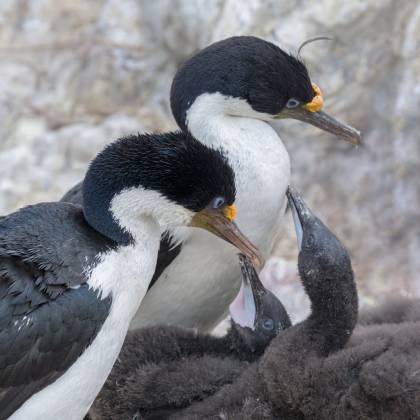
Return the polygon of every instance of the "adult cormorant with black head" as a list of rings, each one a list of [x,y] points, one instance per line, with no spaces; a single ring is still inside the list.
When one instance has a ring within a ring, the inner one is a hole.
[[[183,131],[189,132],[202,143],[215,149],[223,149],[235,173],[237,188],[238,225],[267,258],[281,229],[286,205],[285,193],[290,180],[290,167],[289,156],[281,140],[269,122],[283,118],[294,118],[314,125],[357,144],[361,138],[357,131],[335,120],[322,111],[323,99],[320,89],[310,79],[307,68],[300,59],[269,42],[252,36],[242,36],[229,38],[211,45],[191,57],[177,71],[171,89],[171,108],[176,121]],[[132,325],[133,328],[150,325],[171,324],[210,330],[225,316],[229,305],[238,291],[241,277],[234,249],[204,232],[188,228],[179,228],[171,239],[162,241],[158,262],[152,284]],[[77,186],[62,199],[81,203]]]

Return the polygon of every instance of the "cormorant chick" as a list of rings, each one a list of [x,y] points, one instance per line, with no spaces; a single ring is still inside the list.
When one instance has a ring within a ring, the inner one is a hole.
[[[401,323],[364,326],[347,342],[356,322],[357,310],[357,297],[349,255],[338,240],[319,219],[315,217],[296,192],[290,188],[288,196],[293,212],[300,250],[299,257],[299,272],[306,291],[311,299],[312,309],[311,315],[304,321],[284,331],[273,340],[259,360],[247,367],[236,381],[223,386],[213,395],[201,401],[194,402],[187,408],[162,409],[158,404],[145,417],[149,419],[207,419],[211,418],[238,419],[315,419],[419,419],[420,408],[420,322],[413,322],[419,318],[401,317]],[[189,381],[197,371],[214,371],[216,376],[226,367],[226,359],[217,358],[208,363],[198,363],[192,370],[182,370],[182,376],[168,384],[168,392],[175,389],[180,394],[184,392],[186,400],[190,392]],[[118,418],[125,419],[125,414],[137,412],[138,399],[127,399],[127,411]],[[151,394],[160,381],[160,377],[154,377],[153,387],[148,388]],[[233,368],[236,361],[229,359],[228,364]]]
[[[232,383],[246,368],[249,364],[260,357],[269,343],[278,333],[291,325],[287,312],[281,303],[261,282],[254,268],[244,256],[239,255],[242,274],[242,283],[240,291],[230,307],[231,325],[226,335],[221,338],[178,327],[168,326],[152,327],[129,331],[118,359],[108,379],[93,405],[89,415],[94,419],[113,419],[130,418],[137,413],[144,415],[150,414],[150,410],[180,408],[208,397],[220,389],[223,385]],[[177,388],[174,384],[183,383],[182,387]]]
[[[290,328],[274,339],[260,360],[248,368],[235,383],[224,387],[216,394],[179,412],[161,415],[157,412],[155,418],[205,419],[212,418],[244,419],[248,418],[293,420],[302,419],[390,419],[420,419],[420,322],[409,321],[398,324],[373,325],[347,342],[356,322],[357,308],[357,296],[349,256],[338,240],[311,212],[294,190],[289,189],[288,195],[293,211],[300,250],[299,257],[299,272],[306,291],[311,299],[312,313],[305,321]]]

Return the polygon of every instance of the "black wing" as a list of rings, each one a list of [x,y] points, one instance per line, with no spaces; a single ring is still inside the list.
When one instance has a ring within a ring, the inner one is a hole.
[[[63,202],[67,202],[75,205],[82,206],[83,206],[82,186],[83,182],[81,181],[74,186],[68,191],[65,194],[61,199],[60,201]]]
[[[150,289],[158,279],[162,273],[172,262],[179,254],[181,252],[182,246],[181,244],[174,246],[171,242],[170,238],[164,233],[161,238],[159,251],[158,252],[157,262],[154,274],[150,283],[148,289]]]
[[[149,285],[148,289],[150,289],[158,279],[167,266],[169,266],[172,262],[178,255],[181,251],[182,245],[180,244],[174,246],[171,242],[170,238],[164,234],[161,239],[158,255],[156,268],[152,279]],[[66,193],[61,199],[62,202],[66,202],[81,206],[83,205],[82,188],[82,182],[79,182]]]
[[[113,245],[91,229],[85,222],[80,208],[64,203],[49,203],[25,208],[0,220],[0,419],[6,419],[32,395],[56,380],[80,355],[93,340],[109,313],[110,299],[101,300],[85,283],[84,268],[88,264],[94,264],[95,255]]]

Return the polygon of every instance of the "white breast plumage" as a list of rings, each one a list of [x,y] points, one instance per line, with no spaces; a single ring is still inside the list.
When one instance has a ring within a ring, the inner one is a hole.
[[[290,162],[288,153],[274,129],[267,123],[258,119],[221,115],[211,116],[211,109],[220,110],[220,103],[213,106],[207,102],[197,106],[193,105],[189,111],[189,116],[193,115],[191,126],[194,135],[203,143],[217,149],[223,149],[234,171],[237,191],[238,226],[243,232],[261,251],[267,257],[279,232],[286,205],[285,193],[290,179]],[[236,256],[238,250],[203,231],[191,230],[189,238],[183,242],[182,251],[166,269],[144,299],[131,327],[162,324],[180,325],[208,330],[214,327],[225,315],[240,285],[240,271]],[[206,96],[217,101],[225,100],[218,94]]]

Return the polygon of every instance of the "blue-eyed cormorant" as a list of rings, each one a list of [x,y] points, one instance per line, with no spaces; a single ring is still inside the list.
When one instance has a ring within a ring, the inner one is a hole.
[[[146,292],[154,271],[162,231],[170,231],[177,226],[188,225],[204,228],[234,244],[243,252],[258,261],[259,253],[234,225],[235,184],[233,171],[222,154],[203,145],[187,134],[180,132],[163,135],[143,135],[126,137],[109,145],[92,161],[83,183],[83,207],[61,202],[43,203],[24,208],[0,219],[0,419],[38,420],[53,419],[82,419],[105,381],[120,350],[130,322]]]
[[[231,37],[213,44],[188,59],[176,73],[171,90],[171,108],[177,123],[185,132],[189,131],[202,143],[216,149],[223,148],[235,173],[237,188],[238,225],[265,255],[269,255],[274,241],[279,234],[286,204],[285,195],[290,176],[289,156],[282,142],[269,122],[281,118],[294,118],[314,125],[354,142],[359,142],[359,132],[334,120],[321,110],[323,103],[321,92],[311,81],[306,67],[296,56],[289,54],[270,42],[251,36]],[[183,245],[173,249],[167,241],[162,241],[153,285],[143,301],[133,327],[162,324],[179,325],[209,330],[223,318],[240,285],[240,273],[234,250],[207,234],[186,228],[179,228],[175,236]],[[77,187],[63,199],[77,201]]]

